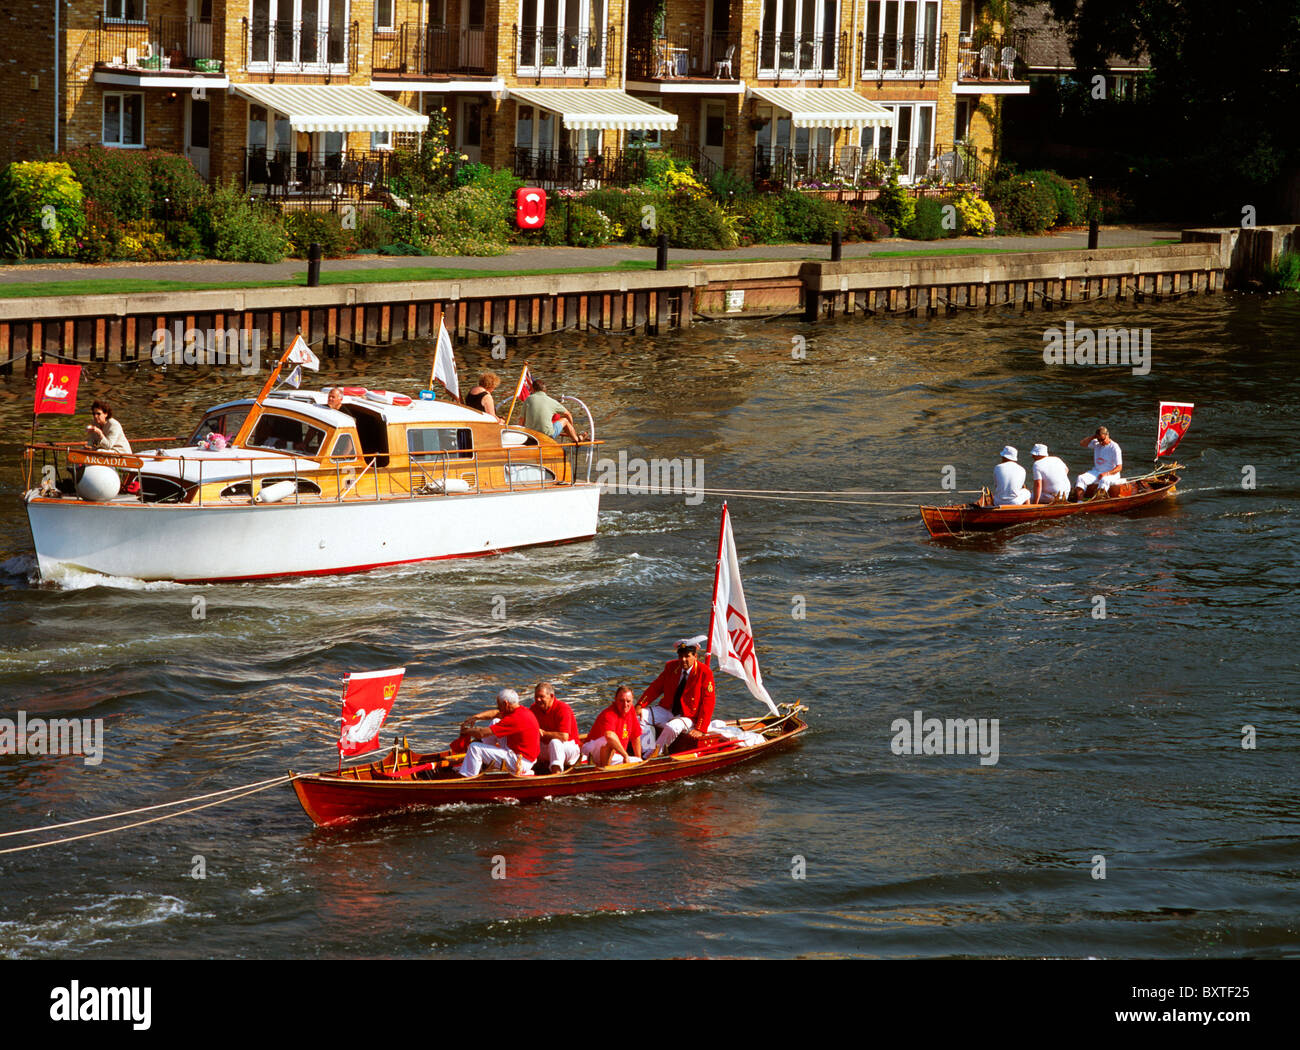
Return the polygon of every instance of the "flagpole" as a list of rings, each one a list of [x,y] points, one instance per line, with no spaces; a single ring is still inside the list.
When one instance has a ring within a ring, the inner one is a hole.
[[[711,656],[711,647],[713,639],[713,629],[716,617],[716,608],[721,569],[721,560],[728,515],[728,504],[724,501],[722,509],[722,515],[719,536],[717,556],[715,560],[715,578],[710,613],[709,633],[706,648],[705,664],[707,665]]]
[[[509,426],[513,413],[514,408],[518,401],[519,393],[522,388],[524,378],[528,373],[528,363],[526,360],[521,371],[515,394],[512,400],[505,425]]]

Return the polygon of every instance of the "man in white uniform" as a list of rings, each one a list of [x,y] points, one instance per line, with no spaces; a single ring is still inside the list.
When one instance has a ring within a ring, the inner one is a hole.
[[[1057,457],[1049,455],[1047,446],[1040,443],[1032,447],[1034,489],[1032,503],[1049,503],[1059,498],[1064,499],[1068,498],[1070,491],[1068,468],[1064,461]]]
[[[1001,461],[994,469],[994,482],[993,499],[996,506],[1021,505],[1030,502],[1030,493],[1025,486],[1026,470],[1018,464],[1018,452],[1013,446],[1005,446],[1001,454]]]
[[[1080,440],[1080,446],[1093,448],[1094,465],[1092,470],[1079,475],[1076,481],[1075,500],[1083,499],[1088,488],[1096,483],[1099,493],[1105,493],[1114,485],[1123,481],[1121,476],[1122,462],[1122,453],[1118,444],[1111,440],[1107,428],[1103,426],[1097,428],[1093,436]]]

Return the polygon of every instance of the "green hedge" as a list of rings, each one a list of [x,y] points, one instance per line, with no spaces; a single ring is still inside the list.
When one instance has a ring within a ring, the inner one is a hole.
[[[45,256],[69,256],[75,251],[85,223],[83,190],[67,162],[12,162],[0,174],[0,255],[22,258],[28,255]]]

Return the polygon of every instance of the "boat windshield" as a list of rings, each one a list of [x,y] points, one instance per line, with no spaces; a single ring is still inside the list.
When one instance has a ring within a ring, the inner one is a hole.
[[[214,434],[222,434],[229,442],[237,435],[250,409],[246,405],[215,410],[206,414],[196,430],[189,439],[188,444],[194,447]]]
[[[303,454],[313,456],[319,452],[326,433],[323,430],[296,419],[267,412],[258,419],[247,446]]]

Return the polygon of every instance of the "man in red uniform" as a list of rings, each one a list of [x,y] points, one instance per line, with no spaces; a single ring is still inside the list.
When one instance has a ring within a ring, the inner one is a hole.
[[[477,776],[484,766],[499,766],[519,775],[531,773],[540,752],[540,730],[536,719],[531,710],[521,705],[519,696],[513,689],[502,689],[497,696],[497,712],[499,717],[486,728],[477,729],[471,724],[482,715],[473,716],[462,729],[471,741],[459,771],[462,776],[469,777]]]
[[[570,705],[556,699],[553,687],[549,682],[540,682],[535,686],[534,701],[530,708],[539,725],[542,751],[547,757],[550,773],[561,773],[566,766],[575,765],[579,758],[579,744],[580,736],[575,715]]]
[[[641,695],[638,704],[643,710],[643,749],[653,743],[653,749],[645,758],[652,759],[670,747],[682,733],[686,733],[694,743],[707,733],[713,716],[715,697],[713,674],[706,661],[701,661],[698,656],[698,647],[704,636],[679,640],[677,647],[678,659],[668,662],[662,672]],[[661,698],[658,705],[648,706],[654,698]],[[658,728],[658,737],[654,738],[654,730]]]
[[[616,691],[614,703],[599,714],[586,738],[582,751],[596,766],[604,766],[641,761],[642,728],[636,712],[633,690],[624,685]]]

